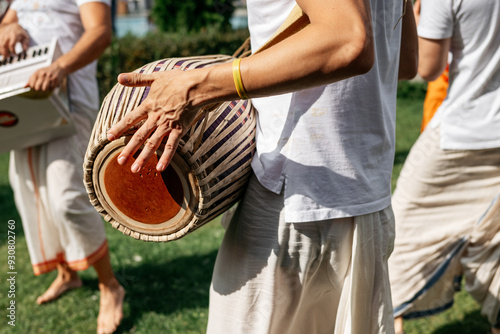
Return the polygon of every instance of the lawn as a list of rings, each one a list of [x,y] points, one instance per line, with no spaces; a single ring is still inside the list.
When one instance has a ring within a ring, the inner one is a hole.
[[[149,334],[164,333],[204,333],[207,319],[208,292],[213,264],[224,231],[216,220],[196,232],[178,241],[162,244],[141,242],[124,236],[106,223],[106,229],[110,245],[112,265],[118,278],[127,290],[124,308],[124,319],[118,333],[145,333]],[[12,193],[7,179],[8,155],[3,153],[0,157],[0,261],[0,333],[83,333],[95,333],[99,301],[97,277],[93,269],[82,272],[83,287],[65,294],[62,298],[43,306],[36,305],[35,300],[49,285],[55,277],[55,272],[35,277],[32,272],[20,219],[15,209]],[[489,323],[479,314],[479,306],[463,291],[456,295],[456,302],[453,308],[439,315],[424,319],[407,321],[405,327],[407,334],[469,334],[486,333]],[[420,98],[402,99],[398,100],[397,139],[393,185],[408,152],[419,132],[422,103]],[[7,325],[8,290],[7,273],[7,228],[9,219],[15,222],[16,244],[16,289],[15,293],[16,311],[16,327]]]

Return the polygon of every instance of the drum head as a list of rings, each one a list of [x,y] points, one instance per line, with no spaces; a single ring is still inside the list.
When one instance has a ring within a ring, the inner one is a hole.
[[[111,142],[101,150],[94,161],[93,176],[96,196],[103,207],[112,218],[132,231],[143,234],[160,236],[172,233],[182,228],[192,220],[198,201],[197,181],[190,171],[182,157],[177,154],[164,172],[157,172],[156,167],[158,156],[154,156],[145,164],[139,173],[132,173],[130,170],[135,158],[129,159],[126,164],[122,166],[117,163],[117,158],[130,137],[123,137],[118,140]],[[140,151],[135,154],[137,158]]]

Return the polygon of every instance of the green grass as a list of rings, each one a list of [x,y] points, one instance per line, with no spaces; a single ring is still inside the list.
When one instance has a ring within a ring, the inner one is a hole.
[[[394,189],[399,174],[411,147],[419,135],[421,123],[422,113],[423,101],[419,99],[414,99],[398,98],[397,103],[396,135],[396,144],[394,165],[392,181],[392,188]]]
[[[184,333],[204,333],[207,319],[208,292],[212,269],[218,247],[223,235],[223,230],[217,220],[178,241],[162,244],[146,243],[126,237],[106,224],[106,230],[111,251],[111,261],[117,277],[127,290],[124,308],[124,320],[117,333]],[[55,277],[55,272],[37,277],[33,275],[19,217],[16,211],[7,178],[8,154],[2,154],[0,160],[0,333],[72,333],[95,333],[99,302],[97,277],[93,269],[81,272],[84,287],[65,294],[62,298],[43,306],[36,305],[35,300],[50,284]],[[479,313],[479,307],[467,293],[461,292],[456,295],[456,302],[453,308],[436,316],[405,322],[406,334],[469,334],[486,333],[489,324]],[[416,98],[408,99],[400,98],[398,102],[397,141],[394,174],[395,181],[409,149],[419,133],[422,101]],[[7,326],[6,314],[8,285],[4,278],[7,272],[7,220],[16,220],[16,266],[17,272],[16,299],[16,327]]]

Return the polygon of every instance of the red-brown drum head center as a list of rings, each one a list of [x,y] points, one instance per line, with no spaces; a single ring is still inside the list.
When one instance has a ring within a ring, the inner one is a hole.
[[[160,173],[155,169],[159,159],[155,155],[144,165],[139,173],[133,173],[129,170],[136,158],[129,159],[125,165],[118,165],[116,157],[121,152],[117,152],[108,162],[104,174],[104,184],[108,195],[113,204],[125,215],[132,219],[145,224],[159,224],[168,221],[177,215],[181,209],[184,197],[184,193],[181,181],[176,171],[169,165],[165,171]]]

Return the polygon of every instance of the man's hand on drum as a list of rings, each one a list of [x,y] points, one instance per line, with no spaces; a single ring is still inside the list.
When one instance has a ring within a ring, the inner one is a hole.
[[[180,140],[187,131],[189,126],[196,117],[199,107],[195,108],[189,100],[190,90],[196,83],[190,79],[190,71],[173,70],[164,72],[144,75],[137,73],[130,73],[120,74],[118,78],[119,83],[130,87],[151,86],[149,94],[143,102],[108,131],[108,139],[113,140],[118,138],[129,129],[144,120],[145,121],[134,134],[119,156],[118,163],[122,165],[142,147],[142,151],[136,159],[131,168],[132,172],[137,173],[148,159],[152,157],[159,147],[163,152],[156,167],[159,172],[165,170],[174,155]],[[166,137],[165,147],[160,146]]]
[[[29,35],[25,29],[17,23],[12,23],[2,27],[0,30],[0,55],[6,58],[11,56],[15,54],[15,48],[17,43],[21,43],[23,50],[26,51],[29,45]]]

